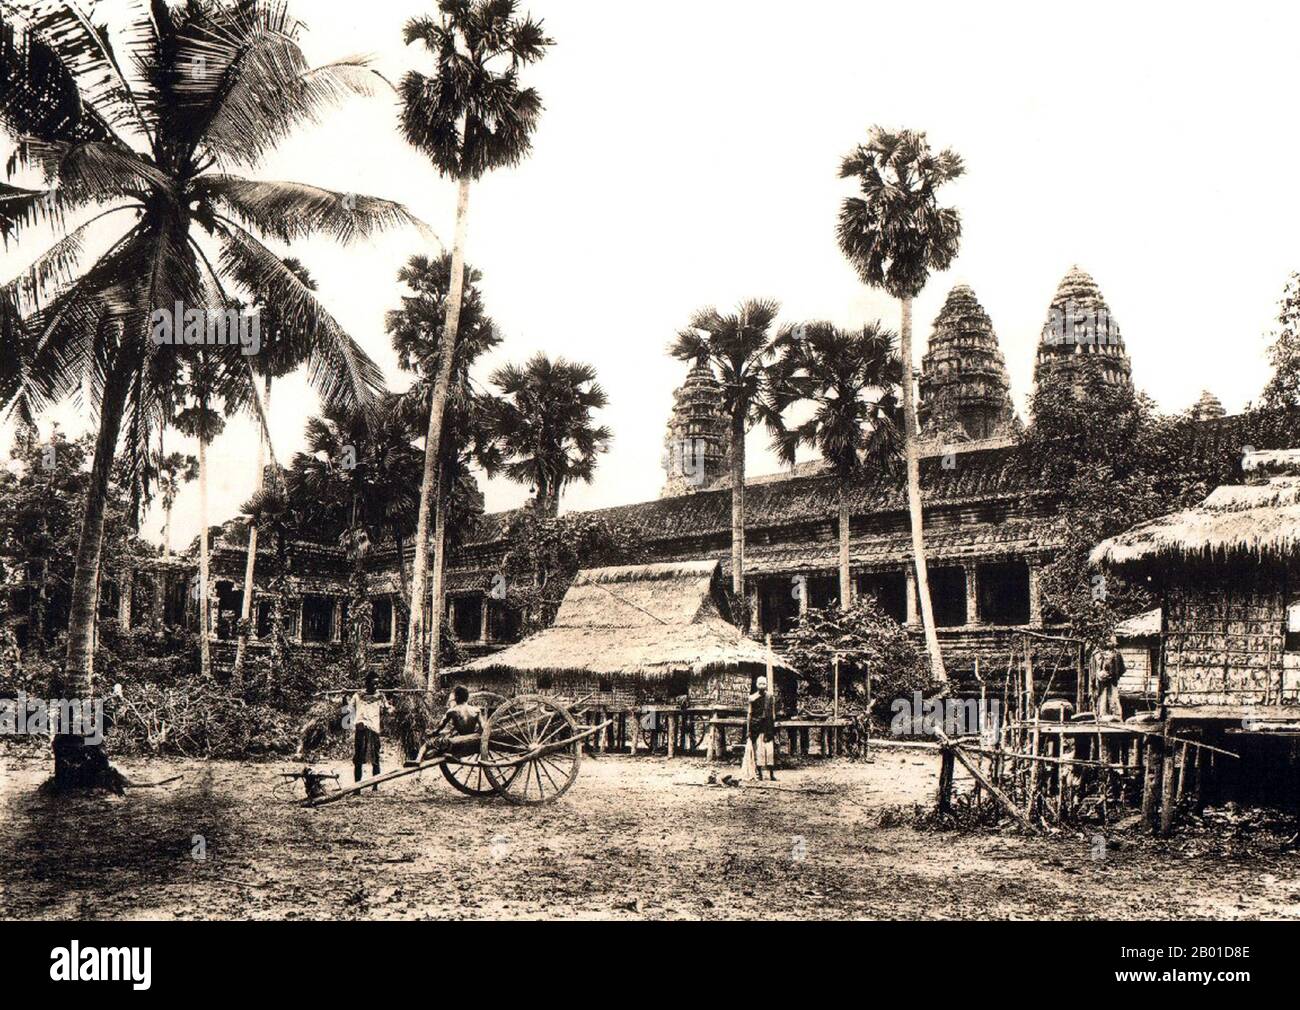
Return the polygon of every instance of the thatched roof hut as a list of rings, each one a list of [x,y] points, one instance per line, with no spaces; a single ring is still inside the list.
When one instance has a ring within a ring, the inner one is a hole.
[[[1242,467],[1254,479],[1251,484],[1222,486],[1213,492],[1197,507],[1148,521],[1098,545],[1091,554],[1093,564],[1121,567],[1163,560],[1179,561],[1228,559],[1288,561],[1300,554],[1300,450],[1248,453]]]
[[[675,697],[688,692],[692,701],[733,703],[770,661],[779,681],[792,682],[794,672],[787,662],[744,634],[723,616],[726,607],[719,561],[707,560],[581,570],[562,602],[553,626],[501,651],[449,672],[450,679],[492,689],[555,690],[565,693],[606,695],[621,700],[647,700],[647,696]]]
[[[1219,487],[1197,507],[1146,522],[1097,546],[1090,557],[1095,564],[1151,575],[1162,600],[1160,637],[1164,662],[1163,702],[1171,716],[1235,720],[1252,711],[1294,716],[1300,697],[1300,640],[1293,616],[1300,591],[1300,450],[1249,453],[1243,463],[1249,483]]]

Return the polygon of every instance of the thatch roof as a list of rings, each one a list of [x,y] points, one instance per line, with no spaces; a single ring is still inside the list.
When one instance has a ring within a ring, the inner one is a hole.
[[[718,560],[706,560],[582,570],[563,600],[554,625],[506,649],[449,672],[451,676],[500,671],[539,673],[580,673],[604,676],[666,677],[678,672],[702,673],[722,669],[763,667],[770,653],[722,617],[715,588],[721,570]],[[773,654],[773,667],[789,671],[789,664]]]
[[[1162,622],[1162,609],[1158,607],[1140,614],[1129,618],[1117,624],[1114,630],[1114,634],[1117,639],[1135,639],[1155,637],[1160,635]]]
[[[1098,545],[1091,554],[1093,564],[1114,566],[1133,565],[1165,557],[1179,560],[1225,558],[1232,556],[1286,560],[1300,556],[1300,450],[1251,453],[1242,464],[1248,474],[1264,475],[1277,474],[1263,483],[1223,486],[1213,491],[1200,506],[1143,523]]]

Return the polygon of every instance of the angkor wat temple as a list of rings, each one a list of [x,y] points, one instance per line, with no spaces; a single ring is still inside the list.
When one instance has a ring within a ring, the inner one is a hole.
[[[1061,547],[1068,506],[1022,476],[1015,464],[1016,436],[1022,424],[1013,405],[1007,369],[992,322],[969,286],[953,287],[932,327],[918,380],[923,438],[921,469],[929,573],[936,620],[947,666],[958,677],[970,677],[977,663],[999,671],[1028,639],[1025,630],[1049,635],[1054,628],[1040,601],[1040,569]],[[806,607],[824,607],[837,600],[837,486],[820,464],[802,464],[788,471],[747,480],[745,585],[755,634],[780,636]],[[721,390],[707,366],[691,366],[667,422],[664,490],[658,499],[594,512],[637,528],[640,538],[638,562],[716,558],[730,568],[730,504],[727,424],[720,410]],[[254,649],[267,648],[272,587],[282,590],[290,640],[304,651],[342,648],[350,564],[339,547],[298,544],[282,579],[270,544],[259,547]],[[851,555],[856,593],[870,595],[900,623],[920,629],[906,503],[901,479],[867,475],[852,487]],[[1075,267],[1062,281],[1050,304],[1040,337],[1034,373],[1036,385],[1075,382],[1084,355],[1100,356],[1107,382],[1131,384],[1130,361],[1117,324],[1093,278]],[[515,638],[508,599],[493,591],[507,548],[508,513],[483,515],[476,534],[449,552],[445,568],[449,627],[469,655],[482,655]],[[245,558],[241,523],[235,520],[213,547],[210,626],[219,664],[233,653],[234,626],[240,612]],[[374,616],[374,661],[383,661],[404,630],[395,627],[394,599],[401,585],[395,549],[378,547],[368,559]],[[193,562],[175,563],[168,610],[178,615],[192,598]],[[1222,410],[1208,393],[1196,411],[1208,419],[1221,418]],[[1044,649],[1044,662],[1074,663],[1065,649]]]

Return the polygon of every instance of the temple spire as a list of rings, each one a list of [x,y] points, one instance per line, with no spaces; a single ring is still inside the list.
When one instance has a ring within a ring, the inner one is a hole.
[[[669,419],[665,441],[666,452],[664,463],[667,479],[660,497],[674,497],[705,489],[726,474],[728,463],[729,423],[723,408],[723,389],[706,361],[697,360],[690,369],[682,386],[675,391],[673,409]]]
[[[1065,382],[1079,388],[1084,370],[1090,362],[1100,362],[1102,377],[1111,385],[1132,386],[1131,366],[1118,323],[1110,311],[1096,283],[1088,273],[1075,265],[1063,278],[1051,302],[1041,334],[1035,368],[1035,386],[1040,389],[1049,383]]]
[[[922,364],[918,417],[925,436],[950,441],[979,440],[1011,434],[1017,422],[1011,399],[1009,374],[991,320],[968,285],[958,284],[950,292],[934,324]]]

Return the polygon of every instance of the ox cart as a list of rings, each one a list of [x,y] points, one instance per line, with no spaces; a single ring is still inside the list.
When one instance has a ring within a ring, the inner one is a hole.
[[[567,792],[578,776],[584,741],[610,725],[580,726],[570,709],[556,699],[533,694],[506,698],[483,691],[469,698],[481,711],[482,732],[441,739],[436,755],[422,756],[400,768],[333,791],[308,789],[309,797],[298,802],[303,806],[317,807],[332,803],[376,785],[436,768],[457,791],[473,797],[500,797],[513,804],[534,805],[552,802]]]

